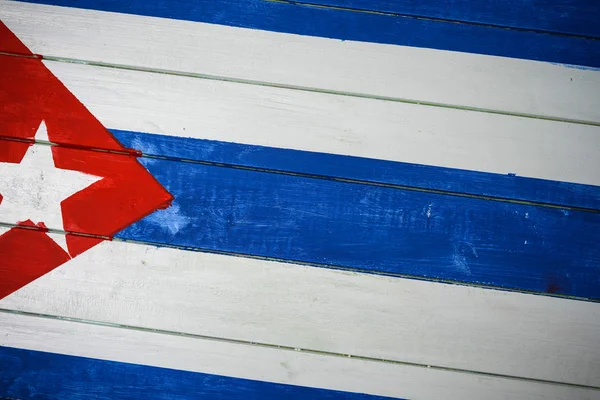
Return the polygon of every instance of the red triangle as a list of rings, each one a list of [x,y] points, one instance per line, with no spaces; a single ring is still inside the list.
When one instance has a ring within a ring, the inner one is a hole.
[[[0,51],[13,54],[22,55],[33,56],[33,54],[9,29],[1,20],[0,22]]]
[[[0,237],[0,277],[0,299],[8,295],[34,280],[56,268],[70,259],[66,252],[44,232],[31,230],[17,227],[12,229]],[[5,243],[10,245],[1,245]]]

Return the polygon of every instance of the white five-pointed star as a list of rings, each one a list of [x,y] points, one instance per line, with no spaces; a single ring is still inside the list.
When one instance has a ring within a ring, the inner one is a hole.
[[[31,145],[20,164],[0,162],[0,193],[3,197],[0,207],[0,221],[16,223],[30,219],[36,224],[43,222],[47,228],[53,229],[64,230],[61,203],[65,199],[103,178],[81,172],[56,168],[50,146],[44,145]],[[36,141],[48,141],[46,126],[42,120],[35,137]],[[65,235],[51,235],[55,242],[68,252]]]

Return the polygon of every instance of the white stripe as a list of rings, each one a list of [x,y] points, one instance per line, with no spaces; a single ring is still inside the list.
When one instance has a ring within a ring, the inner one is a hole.
[[[162,367],[280,383],[414,399],[481,399],[532,398],[555,399],[600,399],[600,391],[470,374],[347,358],[312,354],[209,340],[143,332],[132,330],[0,313],[0,345],[79,356]]]
[[[190,22],[4,1],[0,7],[0,19],[22,39],[33,52],[46,55],[144,67],[206,74],[381,96],[573,119],[600,122],[600,73],[539,62],[454,52],[318,38]]]
[[[536,178],[600,185],[600,127],[416,105],[394,102],[176,76],[46,61],[46,65],[89,109],[108,128],[219,140],[233,142],[365,157],[505,174],[509,173]]]
[[[600,309],[599,304],[484,289],[361,274],[235,257],[183,251],[117,242],[104,242],[1,301],[0,307],[112,323],[351,355],[578,384],[600,386],[600,340]]]

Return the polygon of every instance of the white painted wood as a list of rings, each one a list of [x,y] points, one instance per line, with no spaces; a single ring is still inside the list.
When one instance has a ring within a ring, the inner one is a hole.
[[[505,111],[600,122],[600,72],[532,61],[445,51],[309,37],[199,23],[5,1],[0,1],[0,18],[33,52],[45,55],[143,67],[197,73],[331,90]]]
[[[232,339],[413,363],[600,387],[600,304],[461,286],[362,274],[236,257],[192,252],[117,242],[104,242],[20,290],[0,301],[2,308]],[[170,347],[164,344],[165,353]]]
[[[10,314],[0,312],[0,345],[27,349],[184,370],[289,384],[414,399],[509,399],[513,398],[532,399],[600,399],[600,391],[596,390],[455,372],[419,367],[284,350],[173,335],[144,332],[134,330]]]
[[[90,110],[108,128],[181,136],[357,156],[505,174],[512,173],[523,176],[596,185],[600,184],[600,127],[569,123],[441,108],[369,99],[151,73],[46,61],[46,65]]]
[[[0,207],[0,222],[14,224],[29,220],[36,224],[42,222],[49,228],[64,231],[61,201],[84,189],[103,178],[76,171],[57,168],[54,161],[51,146],[43,145],[35,145],[29,147],[20,163],[14,163],[0,162],[0,193],[3,197]],[[36,140],[48,141],[46,123],[42,121],[35,136]],[[64,250],[68,252],[65,236],[56,234],[53,238]]]

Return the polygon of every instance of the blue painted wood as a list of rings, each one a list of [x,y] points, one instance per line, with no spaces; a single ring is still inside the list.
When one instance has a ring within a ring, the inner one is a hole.
[[[401,17],[314,7],[297,6],[292,4],[260,0],[159,0],[152,1],[140,0],[125,1],[116,0],[24,0],[30,2],[100,10],[212,23],[265,30],[349,40],[384,43],[527,59],[600,68],[600,41],[580,38],[448,22]]]
[[[228,252],[351,269],[367,272],[405,275],[428,279],[440,279],[528,291],[555,293],[600,300],[600,214],[547,208],[319,179],[140,157],[140,162],[176,197],[171,208],[158,211],[118,233],[116,237],[166,245],[173,245],[208,251]]]
[[[77,400],[81,399],[130,400],[147,400],[162,399],[166,400],[205,399],[236,400],[240,399],[251,400],[307,399],[322,400],[347,399],[376,400],[385,398],[377,396],[273,383],[138,365],[4,347],[0,347],[0,396],[26,400]]]
[[[481,24],[554,33],[576,35],[600,38],[600,2],[593,0],[482,0],[477,1],[467,0],[435,0],[417,1],[395,0],[307,0],[305,3],[329,6],[393,13],[408,16],[441,19],[460,22]]]
[[[330,154],[206,140],[115,130],[110,130],[124,146],[142,151],[146,155],[168,157],[233,165],[362,181],[366,182],[404,186],[417,188],[527,201],[564,206],[600,210],[600,187],[594,186],[471,171]]]

